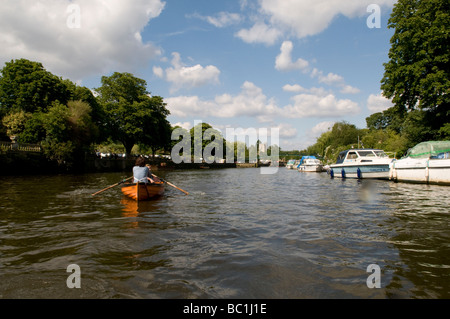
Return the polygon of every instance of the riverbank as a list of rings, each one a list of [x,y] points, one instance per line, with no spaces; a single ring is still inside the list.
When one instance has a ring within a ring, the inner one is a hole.
[[[88,158],[85,163],[85,169],[89,172],[107,172],[128,171],[132,169],[135,164],[135,157],[131,158]],[[209,164],[205,163],[184,163],[176,164],[170,160],[164,159],[150,159],[146,162],[151,165],[153,171],[164,170],[206,169],[213,169],[236,168],[236,163],[213,163]]]
[[[60,165],[55,161],[50,161],[42,153],[34,152],[10,152],[0,154],[0,175],[4,176],[21,175],[51,174],[72,173],[99,173],[114,172],[131,171],[135,163],[135,157],[129,158],[103,158],[95,156],[88,156],[82,161],[70,167]],[[165,170],[206,169],[213,169],[236,168],[236,163],[214,163],[210,164],[204,163],[188,163],[174,164],[171,160],[163,159],[149,159],[148,162],[152,166],[152,170],[157,171]]]

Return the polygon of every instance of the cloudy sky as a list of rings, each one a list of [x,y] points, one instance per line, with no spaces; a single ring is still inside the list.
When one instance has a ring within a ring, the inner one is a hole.
[[[164,97],[171,113],[170,122],[187,128],[193,127],[195,121],[204,121],[225,132],[226,128],[259,129],[279,128],[281,149],[302,149],[314,143],[316,138],[335,122],[344,120],[361,128],[365,128],[365,118],[392,105],[380,95],[380,82],[384,71],[383,64],[388,60],[389,42],[393,32],[386,27],[395,0],[226,0],[9,0],[1,0],[0,13],[0,64],[21,58],[42,62],[46,69],[57,75],[93,89],[101,85],[101,76],[110,75],[114,72],[129,72],[147,81],[149,92]]]

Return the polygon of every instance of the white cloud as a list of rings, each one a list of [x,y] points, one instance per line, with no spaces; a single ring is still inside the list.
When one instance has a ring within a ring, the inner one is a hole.
[[[319,83],[322,83],[331,86],[340,87],[341,89],[340,93],[347,94],[356,94],[360,92],[360,90],[345,83],[345,81],[343,77],[337,74],[331,72],[326,75],[324,75],[322,71],[321,71],[316,68],[314,68],[311,72],[311,77],[316,78],[317,78]]]
[[[220,12],[215,16],[210,16],[203,18],[211,24],[215,26],[220,28],[238,23],[242,20],[241,16],[239,14],[235,13],[224,12]]]
[[[196,96],[180,96],[165,99],[172,115],[181,117],[194,116],[213,116],[223,118],[229,118],[243,116],[255,117],[264,122],[266,116],[273,116],[278,114],[279,110],[272,99],[269,99],[263,94],[262,89],[250,82],[245,82],[241,88],[241,92],[235,96],[228,94],[217,95],[214,100],[205,101]]]
[[[342,15],[351,18],[367,14],[367,6],[374,2],[371,0],[348,0],[344,2],[337,0],[285,0],[281,1],[277,0],[259,0],[260,7],[259,11],[261,15],[267,16],[272,28],[276,28],[283,31],[288,34],[292,34],[298,38],[302,38],[318,34],[327,28],[337,16]],[[377,5],[392,7],[396,0],[378,0]]]
[[[272,128],[279,129],[279,137],[285,139],[291,139],[296,138],[298,134],[298,130],[291,125],[291,124],[282,123]]]
[[[290,92],[294,92],[296,93],[301,92],[305,92],[308,90],[298,84],[290,85],[291,84],[287,84],[283,86],[283,91]]]
[[[280,54],[276,57],[275,68],[280,71],[287,71],[300,70],[306,73],[309,68],[309,62],[300,58],[294,62],[292,60],[293,43],[290,41],[284,41],[281,46],[280,50]],[[310,72],[311,78],[317,78],[318,82],[324,84],[341,88],[340,92],[344,94],[356,94],[360,92],[360,90],[345,83],[345,81],[343,77],[337,74],[331,72],[325,75],[321,71],[314,67]],[[297,85],[291,86],[286,84],[282,89],[289,92],[303,92],[308,91]]]
[[[157,66],[153,67],[153,72],[157,77],[162,78],[164,77],[164,70],[160,67],[155,67]]]
[[[257,22],[252,28],[248,29],[243,29],[237,32],[236,36],[242,40],[247,43],[262,43],[268,45],[272,45],[281,37],[282,33],[279,29],[273,28],[269,26],[263,22]]]
[[[353,87],[349,85],[343,85],[341,90],[340,92],[344,94],[356,94],[360,92],[361,91],[357,88]]]
[[[326,132],[332,129],[332,128],[335,123],[336,122],[330,121],[324,121],[326,122],[321,122],[314,126],[310,131],[311,135],[316,138],[320,136],[321,134]]]
[[[337,99],[332,93],[325,96],[321,96],[310,94],[301,94],[291,97],[294,103],[285,107],[284,110],[289,117],[295,118],[318,117],[338,117],[351,114],[359,113],[360,109],[357,103],[347,99]]]
[[[299,92],[305,93],[309,93],[318,96],[325,96],[331,93],[331,92],[327,90],[322,87],[313,87],[308,89],[301,86],[302,85],[297,84],[289,85],[291,84],[287,84],[283,86],[282,90],[286,92],[301,93]]]
[[[277,56],[275,64],[275,68],[280,71],[304,70],[309,66],[309,62],[300,58],[297,61],[293,62],[291,56],[293,48],[293,45],[291,41],[284,41],[280,47],[281,53]]]
[[[369,97],[367,101],[367,106],[370,111],[374,113],[381,112],[393,106],[393,103],[388,99],[381,95],[381,93],[377,95],[371,94]]]
[[[308,130],[302,135],[301,139],[297,145],[295,147],[302,149],[306,149],[307,147],[312,145],[316,143],[318,138],[322,134],[332,129],[332,128],[335,123],[336,122],[330,121],[324,121],[326,122],[321,122],[317,124],[312,128]]]
[[[178,122],[174,124],[171,125],[174,127],[178,126],[184,129],[189,130],[193,127],[193,124],[190,122]]]
[[[324,83],[328,85],[331,85],[340,86],[344,84],[344,79],[342,76],[332,73],[328,73],[328,74],[324,76],[324,75],[320,73],[318,77],[319,84],[320,83]]]
[[[176,97],[165,98],[165,102],[167,103],[167,107],[170,111],[171,115],[184,118],[190,116],[211,116],[210,110],[218,106],[212,101],[203,101],[197,96],[178,96]]]
[[[320,88],[313,88],[308,90],[308,94],[300,94],[292,97],[293,103],[282,108],[278,106],[273,98],[269,98],[263,93],[262,89],[258,87],[253,83],[247,81],[242,85],[240,93],[236,95],[226,94],[218,95],[212,100],[203,100],[197,96],[182,96],[167,98],[165,100],[172,115],[182,117],[190,117],[194,116],[207,117],[230,118],[242,116],[251,117],[255,118],[261,122],[273,122],[275,118],[279,117],[284,118],[333,117],[341,117],[345,115],[354,114],[360,111],[358,104],[348,99],[338,99],[332,94]]]
[[[2,0],[0,11],[0,62],[6,62],[12,59],[25,58],[43,63],[48,70],[58,75],[76,80],[102,72],[136,69],[146,65],[148,61],[160,54],[160,49],[150,43],[143,42],[141,32],[151,19],[159,16],[164,8],[165,3],[160,0],[137,0],[133,1],[111,0],[43,0],[31,2],[27,0]],[[67,9],[72,4],[78,5],[80,9],[80,28],[70,28],[67,23],[71,16]]]
[[[171,94],[182,88],[194,88],[206,85],[211,83],[215,84],[219,83],[220,70],[216,67],[211,65],[204,67],[198,64],[190,67],[186,66],[181,62],[181,58],[179,53],[176,52],[172,53],[173,58],[171,63],[172,67],[167,68],[165,71],[160,67],[153,67],[153,73],[160,78],[165,78],[168,82],[172,83]]]
[[[367,8],[374,0],[348,0],[344,2],[337,0],[259,0],[256,5],[245,0],[241,0],[242,7],[255,10],[251,18],[256,21],[252,27],[240,30],[236,35],[247,43],[261,43],[272,45],[283,36],[288,37],[295,37],[299,39],[316,35],[328,28],[336,17],[343,16],[350,18],[367,15]],[[392,8],[394,4],[397,0],[380,0],[376,3],[382,7]]]

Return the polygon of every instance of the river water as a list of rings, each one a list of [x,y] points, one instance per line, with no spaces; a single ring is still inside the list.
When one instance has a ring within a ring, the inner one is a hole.
[[[156,173],[191,194],[187,195],[169,186],[163,198],[138,204],[124,198],[118,186],[96,196],[90,195],[129,176],[122,173],[16,177],[1,177],[0,190],[0,298],[20,299],[25,298],[152,298],[191,299],[248,298],[283,299],[317,298],[450,298],[450,187],[395,183],[384,181],[331,180],[326,173],[302,173],[281,167],[274,175],[262,175],[257,168],[239,169],[166,171]],[[72,263],[79,266],[81,288],[69,289],[66,281],[72,273],[66,270]],[[379,273],[380,288],[372,287]],[[380,272],[368,270],[369,265],[377,265]]]

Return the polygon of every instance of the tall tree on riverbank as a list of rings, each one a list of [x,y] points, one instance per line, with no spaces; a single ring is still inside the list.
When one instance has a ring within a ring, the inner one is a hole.
[[[100,137],[99,129],[103,117],[99,106],[93,94],[88,88],[79,86],[69,80],[64,80],[46,70],[41,63],[22,59],[18,59],[7,63],[0,71],[0,123],[5,127],[0,129],[8,136],[0,136],[4,139],[15,135],[15,141],[22,143],[30,143],[41,144],[44,153],[48,158],[66,166],[72,166],[83,161],[86,152],[90,151],[90,145]]]
[[[396,29],[391,39],[391,48],[389,54],[389,62],[385,64],[385,71],[381,86],[384,96],[392,100],[395,105],[391,110],[408,125],[402,126],[402,130],[414,145],[424,139],[437,138],[449,138],[450,96],[450,8],[448,0],[399,0],[395,5],[387,27]]]
[[[19,59],[7,62],[1,71],[0,82],[0,115],[3,116],[14,111],[22,111],[31,113],[39,111],[45,111],[53,102],[58,101],[65,105],[70,99],[70,92],[65,82],[60,78],[45,70],[42,64],[38,62],[34,62],[24,59]]]
[[[151,147],[155,144],[162,145],[166,143],[154,135],[160,134],[159,127],[168,123],[161,120],[166,118],[170,114],[162,98],[158,96],[151,96],[147,89],[147,84],[145,80],[136,77],[129,73],[121,73],[115,72],[112,76],[102,76],[102,86],[95,91],[99,94],[98,99],[103,108],[106,117],[104,122],[107,127],[112,138],[123,143],[127,154],[129,155],[134,145],[138,143],[144,143]],[[170,140],[170,134],[166,135]]]

